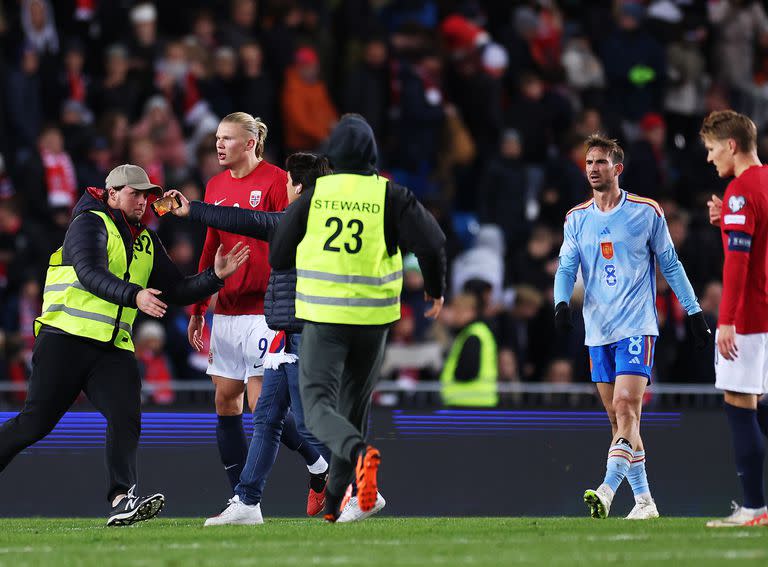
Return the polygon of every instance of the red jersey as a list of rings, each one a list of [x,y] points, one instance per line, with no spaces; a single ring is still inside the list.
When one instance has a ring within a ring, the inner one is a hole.
[[[723,200],[721,222],[721,231],[725,255],[723,279],[723,291],[718,322],[724,325],[735,325],[738,334],[768,333],[768,166],[752,166],[728,184]]]
[[[250,246],[250,260],[226,280],[223,288],[219,291],[215,310],[215,314],[234,315],[263,314],[264,297],[270,273],[268,260],[269,248],[266,242],[208,227],[205,243],[199,265],[201,271],[213,265],[218,244],[223,244],[223,252],[228,252],[239,240]],[[286,189],[287,175],[284,170],[262,160],[251,173],[240,179],[233,178],[229,170],[224,171],[211,178],[206,187],[205,202],[225,206],[233,206],[271,212],[284,210],[288,204]],[[193,313],[199,315],[205,313],[210,302],[209,298],[193,306]]]

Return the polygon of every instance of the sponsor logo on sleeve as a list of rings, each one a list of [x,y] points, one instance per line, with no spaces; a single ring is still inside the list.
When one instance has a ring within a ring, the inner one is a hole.
[[[746,203],[745,197],[741,196],[734,195],[729,198],[728,203],[729,208],[731,212],[735,213],[742,209]]]
[[[746,216],[744,215],[729,214],[724,216],[724,223],[727,225],[746,225]]]

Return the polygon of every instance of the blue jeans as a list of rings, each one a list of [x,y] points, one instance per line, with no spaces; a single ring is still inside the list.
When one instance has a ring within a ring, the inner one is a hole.
[[[266,481],[276,459],[285,420],[289,410],[293,413],[299,434],[330,463],[330,451],[309,432],[305,424],[299,388],[298,362],[291,364],[283,364],[277,369],[265,369],[261,393],[253,414],[254,427],[246,462],[235,492],[245,504],[254,505],[260,502]],[[287,339],[286,352],[298,354],[301,338],[301,334],[288,334]]]

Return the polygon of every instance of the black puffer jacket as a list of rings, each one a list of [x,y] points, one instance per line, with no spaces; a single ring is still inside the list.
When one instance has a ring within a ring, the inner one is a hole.
[[[134,247],[154,245],[153,267],[147,287],[159,289],[163,293],[160,297],[165,303],[191,304],[218,291],[224,283],[210,268],[194,276],[184,277],[169,257],[159,238],[153,231],[149,231],[149,241],[144,237],[141,243],[134,238],[145,228],[138,224],[130,224],[120,210],[111,209],[100,199],[102,190],[89,188],[80,199],[73,212],[73,219],[68,229],[63,243],[62,258],[63,265],[72,265],[80,282],[88,291],[101,298],[121,306],[136,308],[136,297],[142,288],[138,285],[127,282],[111,273],[108,268],[107,244],[108,236],[105,224],[98,216],[87,211],[101,211],[111,216],[121,235],[129,258],[133,257]],[[49,332],[60,331],[46,326],[42,330]]]
[[[191,203],[189,219],[214,228],[266,241],[270,241],[283,214],[279,212],[268,212],[213,205],[195,201]],[[264,312],[267,324],[271,329],[285,331],[291,333],[301,333],[304,322],[295,317],[296,272],[295,267],[283,270],[271,270],[264,302]]]

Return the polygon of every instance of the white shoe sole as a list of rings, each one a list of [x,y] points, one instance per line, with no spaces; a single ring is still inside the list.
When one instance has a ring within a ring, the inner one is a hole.
[[[379,494],[373,508],[366,512],[360,510],[356,500],[355,501],[353,510],[349,512],[343,512],[336,521],[338,523],[346,523],[362,521],[379,512],[386,506],[386,500]]]

